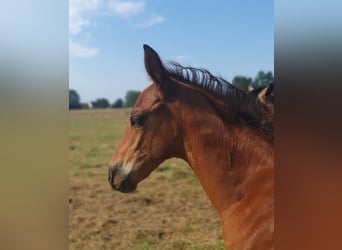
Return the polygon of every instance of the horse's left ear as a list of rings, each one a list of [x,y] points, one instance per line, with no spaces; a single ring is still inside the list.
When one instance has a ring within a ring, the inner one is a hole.
[[[265,96],[267,96],[274,95],[274,84],[272,81],[267,88]]]
[[[167,76],[165,69],[158,54],[150,47],[148,45],[144,45],[144,58],[145,68],[148,74],[153,81],[158,84],[161,89],[163,89],[163,84],[165,83]]]

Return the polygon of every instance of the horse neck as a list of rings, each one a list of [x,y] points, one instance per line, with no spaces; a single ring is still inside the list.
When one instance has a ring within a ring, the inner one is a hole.
[[[236,125],[227,125],[216,115],[214,110],[206,109],[204,107],[193,110],[188,110],[185,108],[179,109],[184,127],[183,136],[184,151],[181,157],[189,163],[214,206],[223,218],[225,213],[231,206],[247,196],[251,197],[259,195],[255,190],[254,184],[266,176],[273,175],[273,147],[261,138],[253,133],[249,128]]]

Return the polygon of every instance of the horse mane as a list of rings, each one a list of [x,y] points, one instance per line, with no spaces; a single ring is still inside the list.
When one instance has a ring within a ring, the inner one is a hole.
[[[274,134],[273,127],[273,118],[270,122],[268,114],[266,114],[264,106],[258,99],[244,91],[234,86],[223,78],[212,75],[208,70],[201,68],[196,68],[188,66],[186,67],[174,62],[170,62],[165,68],[167,74],[172,78],[185,84],[193,87],[200,91],[205,95],[213,102],[218,102],[224,105],[226,109],[219,113],[224,117],[228,110],[232,111],[245,121],[249,126],[266,136],[266,139],[273,143]]]

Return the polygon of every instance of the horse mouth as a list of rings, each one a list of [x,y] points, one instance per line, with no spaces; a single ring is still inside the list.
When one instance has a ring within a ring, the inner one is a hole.
[[[122,193],[129,193],[135,191],[137,186],[136,185],[132,183],[127,181],[124,181],[122,182],[117,185],[114,185],[112,182],[111,185],[112,189],[116,191],[120,191]]]
[[[117,175],[117,171],[112,169],[109,169],[108,174],[108,180],[113,190],[122,192],[123,193],[129,193],[135,191],[137,187],[137,184],[134,183],[129,176],[128,176],[123,179],[122,179],[115,175]]]

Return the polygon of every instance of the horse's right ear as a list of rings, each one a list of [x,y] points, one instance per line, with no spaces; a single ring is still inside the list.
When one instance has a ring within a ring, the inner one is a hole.
[[[145,68],[148,74],[153,81],[158,84],[161,89],[163,89],[162,85],[165,83],[166,78],[166,74],[165,69],[158,54],[150,47],[148,45],[144,45],[144,58]]]

